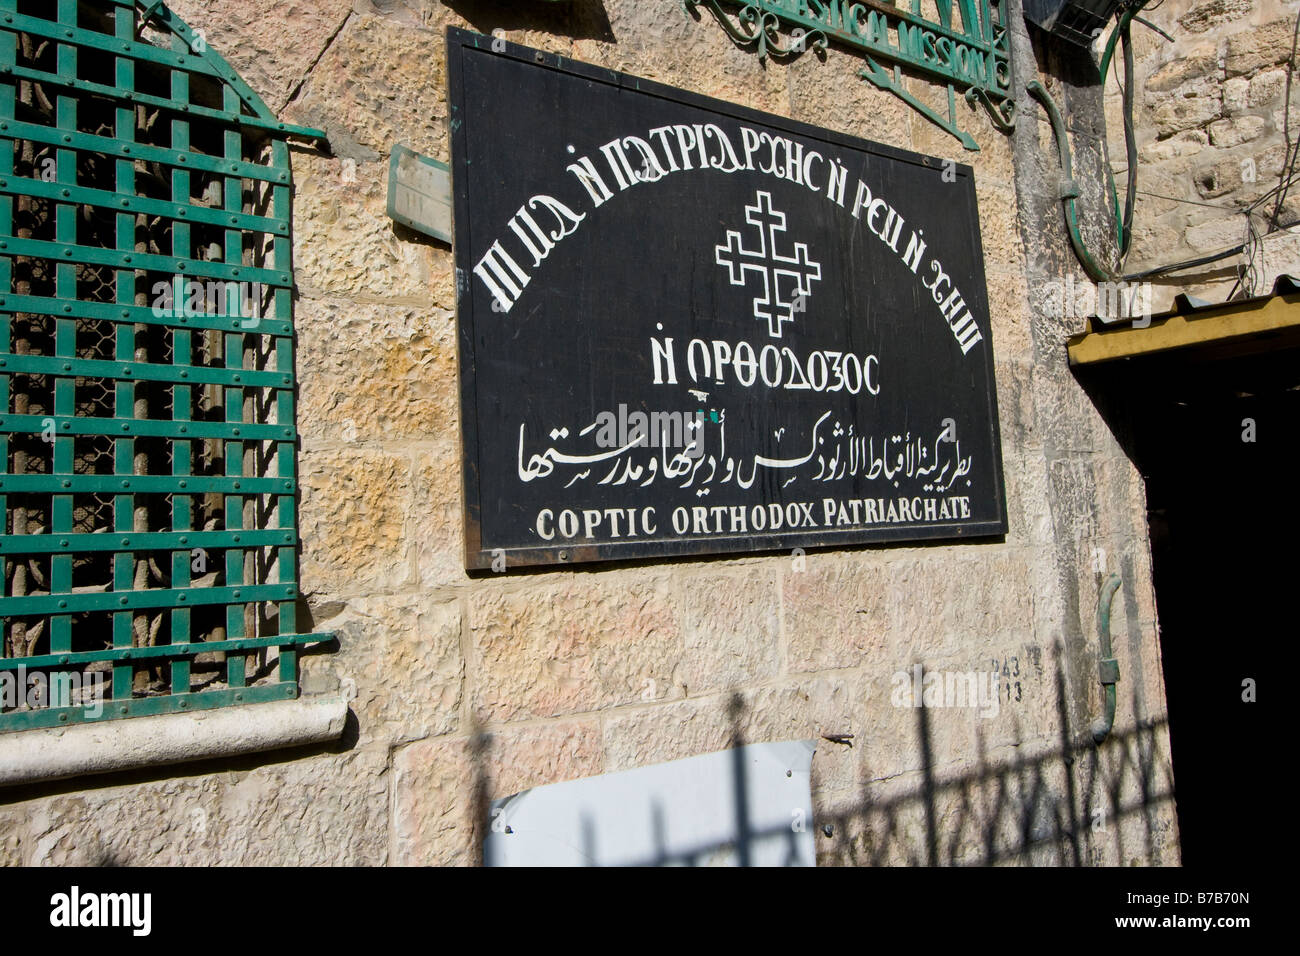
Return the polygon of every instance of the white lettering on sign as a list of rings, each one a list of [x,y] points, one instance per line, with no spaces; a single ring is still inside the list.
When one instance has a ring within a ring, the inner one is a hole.
[[[970,517],[969,496],[915,497],[825,499],[821,500],[747,505],[714,505],[678,506],[669,514],[674,533],[680,536],[736,535],[757,532],[838,530],[904,523],[946,523]],[[619,540],[657,532],[656,509],[652,506],[637,508],[567,509],[556,506],[539,510],[534,525],[538,537],[547,542],[604,539]]]
[[[911,230],[897,208],[863,178],[856,179],[852,202],[846,202],[850,171],[841,161],[792,137],[740,125],[738,142],[716,123],[667,125],[648,129],[644,135],[621,135],[564,165],[595,210],[626,191],[690,171],[755,172],[798,186],[849,212],[924,285],[963,356],[985,339],[978,320],[947,274],[941,259],[932,255],[926,276],[920,272],[928,246],[922,229]],[[770,192],[758,190],[754,206],[745,206],[745,222],[760,229],[761,236],[750,245],[737,230],[726,230],[724,243],[715,246],[715,262],[727,268],[731,285],[755,283],[754,316],[767,323],[769,337],[780,338],[784,325],[794,320],[821,275],[821,265],[810,258],[807,244],[793,243],[788,253],[778,250],[779,234],[786,230],[786,214],[772,208]],[[566,203],[550,195],[536,195],[518,208],[499,235],[489,243],[472,270],[492,297],[492,311],[508,314],[537,270],[544,265],[560,241],[573,234],[587,216],[576,201]],[[543,210],[556,221],[538,222]],[[671,363],[664,371],[674,381]]]

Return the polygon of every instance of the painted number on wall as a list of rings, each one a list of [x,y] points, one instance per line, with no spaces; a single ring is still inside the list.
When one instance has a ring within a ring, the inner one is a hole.
[[[1018,656],[1013,655],[1000,660],[992,659],[992,670],[999,675],[999,697],[1008,703],[1019,702],[1022,698],[1022,688],[1020,662]]]

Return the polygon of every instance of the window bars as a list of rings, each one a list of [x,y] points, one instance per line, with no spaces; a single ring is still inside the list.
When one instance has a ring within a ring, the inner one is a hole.
[[[0,444],[1,562],[0,732],[296,697],[298,649],[329,636],[296,633],[295,453],[289,135],[319,140],[321,132],[281,123],[206,42],[157,0],[0,0]]]

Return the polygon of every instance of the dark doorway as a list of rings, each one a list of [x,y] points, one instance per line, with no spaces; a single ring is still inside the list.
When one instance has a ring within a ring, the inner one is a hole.
[[[1283,730],[1267,724],[1263,716],[1268,696],[1277,694],[1284,662],[1278,652],[1294,639],[1296,628],[1290,613],[1300,589],[1294,571],[1300,536],[1299,468],[1300,412],[1300,350],[1283,347],[1248,355],[1227,355],[1215,350],[1132,359],[1078,374],[1145,478],[1182,861],[1185,866],[1240,867],[1263,857],[1265,822],[1276,795],[1278,751],[1268,746]],[[1253,681],[1256,703],[1249,702],[1246,681]]]
[[[1295,444],[1300,437],[1300,393],[1287,392],[1194,400],[1165,406],[1155,418],[1144,461],[1156,591],[1183,865],[1241,865],[1259,853],[1266,791],[1272,788],[1264,744],[1268,732],[1258,703],[1247,703],[1245,681],[1255,680],[1255,696],[1276,691],[1277,682],[1265,680],[1282,666],[1275,651],[1292,638],[1296,628],[1285,626],[1287,606],[1294,602],[1294,549],[1297,539]]]

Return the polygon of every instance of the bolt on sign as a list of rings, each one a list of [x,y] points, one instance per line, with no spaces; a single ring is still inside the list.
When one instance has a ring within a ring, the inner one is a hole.
[[[476,568],[1005,534],[1006,523],[987,298],[973,177],[969,167],[854,138],[453,28],[447,32],[468,567]]]

